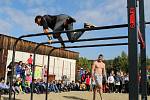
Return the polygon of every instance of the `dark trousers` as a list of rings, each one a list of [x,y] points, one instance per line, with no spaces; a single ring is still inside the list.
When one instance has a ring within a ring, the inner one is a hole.
[[[59,17],[57,17],[56,24],[53,31],[58,31],[69,30],[73,30],[73,22],[74,22],[76,21],[75,20],[69,16],[67,15],[61,14],[63,15],[59,15]],[[78,32],[70,32],[66,33],[69,40],[69,41],[73,42],[79,38],[84,32],[85,31],[80,32],[82,31]],[[56,38],[61,42],[63,42],[63,40],[60,35],[55,34],[53,35],[55,39]],[[68,22],[66,21],[69,19],[70,19],[74,20],[74,21],[70,22]],[[67,24],[65,24],[66,22],[67,22]]]
[[[88,84],[86,84],[87,91],[90,91],[90,85]]]
[[[109,83],[109,88],[110,92],[114,92],[114,83]]]

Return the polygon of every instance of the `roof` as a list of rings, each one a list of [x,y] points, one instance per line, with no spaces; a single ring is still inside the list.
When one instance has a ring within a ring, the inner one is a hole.
[[[72,51],[68,50],[63,50],[59,48],[55,48],[51,46],[45,45],[41,45],[36,52],[37,54],[48,55],[50,51],[52,51],[51,54],[51,56],[61,57],[63,58],[74,59],[78,59],[79,55],[79,53],[77,52]],[[38,43],[25,40],[22,39],[18,41],[16,48],[17,51],[27,52],[31,53],[35,53],[34,52],[35,47],[39,44]],[[0,49],[14,50],[13,49],[14,44],[17,39],[17,38],[10,36],[2,34],[0,34]],[[53,52],[52,50],[53,48]]]

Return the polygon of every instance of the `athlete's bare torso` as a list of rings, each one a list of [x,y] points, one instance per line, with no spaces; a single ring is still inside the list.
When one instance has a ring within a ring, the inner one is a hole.
[[[105,64],[101,61],[95,61],[93,64],[94,69],[94,73],[97,74],[102,75],[105,68]]]

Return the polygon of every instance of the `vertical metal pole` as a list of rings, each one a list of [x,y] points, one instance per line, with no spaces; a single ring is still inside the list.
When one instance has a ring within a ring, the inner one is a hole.
[[[62,71],[62,77],[64,73],[64,61],[63,59]]]
[[[14,100],[16,100],[15,97],[15,90],[14,93]]]
[[[49,68],[50,60],[50,56],[52,52],[55,48],[54,48],[51,50],[50,51],[48,55],[48,59],[47,72],[47,76],[46,89],[46,95],[45,100],[49,99],[48,98],[48,84],[49,76],[48,78],[49,72]]]
[[[9,96],[9,100],[13,99],[12,98],[12,91],[13,79],[14,73],[14,69],[15,65],[14,67],[15,59],[15,53],[17,44],[20,39],[23,38],[22,36],[18,38],[17,39],[14,44],[13,49],[12,61],[12,65],[11,68],[12,66],[11,71],[12,69],[10,79],[10,83]],[[15,98],[15,97],[14,96],[14,98]]]
[[[144,8],[144,0],[139,0],[139,18],[140,26],[140,30],[142,34],[143,39],[145,43],[145,48],[142,48],[142,46],[140,46],[140,52],[141,60],[140,58],[141,62],[141,100],[147,100],[147,82],[146,67],[146,49],[145,34],[145,23]]]
[[[42,42],[44,43],[40,43],[35,47],[34,52],[33,62],[32,71],[32,78],[31,89],[31,93],[30,100],[33,100],[33,96],[34,84],[33,86],[34,82],[34,78],[35,68],[35,64],[36,52],[39,47],[44,44],[49,44],[49,42]]]
[[[129,57],[128,55],[129,65],[129,100],[139,100],[139,95],[138,97],[139,92],[138,87],[139,89],[138,84],[138,74],[137,59],[137,33],[136,18],[136,0],[127,0],[128,14],[128,51]]]
[[[34,78],[35,68],[35,64],[36,52],[36,48],[34,51],[33,64],[31,68],[32,72],[32,76],[31,89],[31,95],[30,100],[33,100],[33,96],[34,84],[33,86],[34,82]]]
[[[48,82],[49,76],[48,78],[49,72],[49,64],[50,60],[49,62],[50,58],[50,55],[48,55],[48,59],[47,72],[47,76],[46,89],[46,95],[45,100],[49,99],[48,98]]]
[[[44,44],[48,44],[48,42],[42,42],[44,43],[40,43],[35,47],[34,51],[33,62],[33,66],[31,67],[32,69],[32,78],[31,89],[31,93],[30,100],[33,100],[33,96],[34,84],[33,86],[34,82],[34,78],[35,68],[35,64],[36,52],[39,47]]]

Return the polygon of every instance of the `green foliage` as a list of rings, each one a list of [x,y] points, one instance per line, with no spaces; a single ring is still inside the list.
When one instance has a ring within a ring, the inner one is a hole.
[[[109,73],[110,73],[113,68],[113,60],[106,60],[105,63],[106,69],[108,74]]]
[[[120,69],[123,71],[127,72],[128,70],[128,57],[126,53],[124,52],[122,52],[120,62]]]
[[[126,72],[128,72],[128,58],[127,54],[123,51],[121,54],[121,56],[116,57],[113,61],[113,68],[115,71],[119,71],[120,70]]]
[[[150,66],[150,59],[147,57],[146,65],[149,66]]]
[[[106,67],[107,72],[110,73],[111,70],[117,71],[121,71],[120,70],[124,72],[128,72],[128,58],[127,54],[123,51],[120,56],[113,58],[115,59],[107,60],[105,61]],[[77,62],[77,66],[79,66],[85,69],[89,69],[91,72],[91,66],[93,62],[94,61],[89,61],[88,59],[84,57],[80,57]],[[146,61],[147,60],[146,64],[147,62],[147,64],[145,65],[150,66],[150,59],[147,57]],[[138,64],[138,66],[140,66],[140,62]],[[140,59],[139,57],[139,62],[140,60]]]
[[[83,67],[82,68],[91,70],[91,67],[92,61],[90,61],[86,58],[84,57],[80,57],[77,62],[77,64],[79,67]]]

